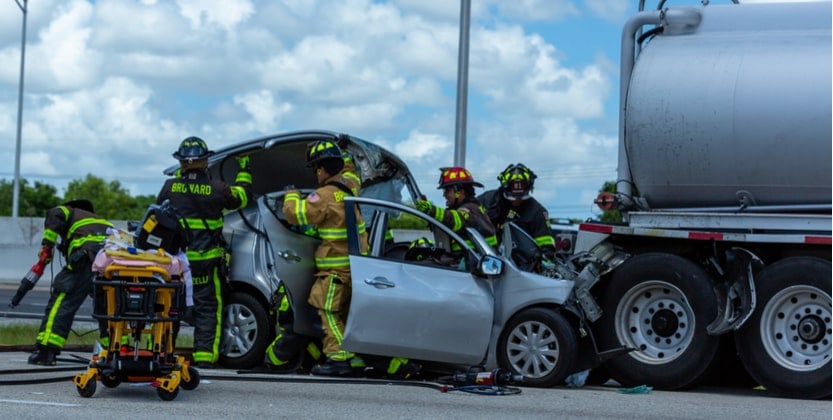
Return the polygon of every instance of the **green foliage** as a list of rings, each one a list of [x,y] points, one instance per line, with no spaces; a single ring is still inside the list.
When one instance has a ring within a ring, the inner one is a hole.
[[[623,219],[621,214],[619,210],[614,209],[604,211],[598,220],[605,223],[621,223]],[[613,193],[617,192],[617,183],[614,181],[606,181],[603,185],[600,192],[608,192]]]
[[[154,195],[140,195],[133,198],[127,189],[122,186],[119,181],[107,181],[89,174],[83,179],[72,180],[68,185],[64,197],[59,197],[56,187],[37,181],[31,187],[26,179],[21,179],[19,193],[20,200],[19,207],[19,215],[26,217],[44,217],[49,209],[69,200],[85,198],[92,202],[98,215],[109,220],[140,220],[149,205],[155,203],[156,199]],[[0,216],[12,216],[14,182],[5,180],[0,180]]]
[[[21,178],[19,192],[19,215],[26,217],[43,217],[48,209],[60,204],[60,200],[57,196],[57,189],[53,186],[36,181],[34,186],[29,186],[27,179]],[[0,215],[5,216],[12,216],[14,182],[3,179],[0,182]]]
[[[115,180],[108,182],[91,174],[87,174],[83,180],[74,180],[69,183],[65,195],[65,200],[85,198],[92,202],[98,215],[109,220],[131,220],[140,219],[144,214],[148,205],[155,202],[155,197],[150,195],[131,197],[129,191],[121,185],[119,181]]]
[[[420,230],[426,228],[426,223],[421,219],[417,217],[407,213],[400,213],[397,217],[389,219],[388,223],[389,229],[407,229]]]

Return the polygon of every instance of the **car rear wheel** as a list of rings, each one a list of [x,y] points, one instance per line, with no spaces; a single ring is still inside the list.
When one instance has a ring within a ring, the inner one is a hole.
[[[558,312],[543,308],[532,308],[522,312],[511,319],[504,330],[498,343],[497,358],[500,366],[522,376],[524,385],[542,387],[551,387],[562,383],[574,365],[577,348],[577,339],[576,334],[569,322]]]
[[[220,364],[228,368],[237,369],[249,368],[261,363],[270,337],[271,326],[266,308],[256,298],[242,291],[234,291],[225,300],[223,309],[222,328],[222,337],[220,347]]]

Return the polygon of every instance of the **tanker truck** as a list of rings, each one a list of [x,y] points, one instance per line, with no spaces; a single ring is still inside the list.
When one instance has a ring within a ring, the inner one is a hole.
[[[597,344],[602,350],[624,346],[633,350],[602,365],[608,376],[626,386],[648,385],[673,391],[698,385],[717,367],[727,376],[729,362],[773,395],[797,398],[822,398],[831,396],[831,81],[831,2],[747,4],[737,3],[667,6],[661,0],[656,9],[645,9],[643,0],[638,13],[625,23],[622,36],[618,175],[616,193],[601,193],[594,202],[604,210],[620,210],[622,223],[585,222],[578,227],[574,253],[583,252],[605,241],[631,256],[590,290],[594,299],[581,301],[592,318]]]

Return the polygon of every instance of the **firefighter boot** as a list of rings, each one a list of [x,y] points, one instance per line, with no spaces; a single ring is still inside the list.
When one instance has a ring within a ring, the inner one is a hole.
[[[28,359],[28,364],[37,365],[48,366],[52,366],[56,365],[56,357],[60,351],[46,347],[37,349]]]
[[[311,372],[313,375],[324,376],[347,376],[352,374],[353,370],[349,361],[336,361],[329,358],[326,362],[317,365],[312,368]]]

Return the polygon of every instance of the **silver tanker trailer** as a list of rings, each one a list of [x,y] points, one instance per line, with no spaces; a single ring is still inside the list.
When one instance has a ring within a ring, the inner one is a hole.
[[[800,398],[823,398],[831,395],[831,60],[831,3],[733,4],[668,7],[660,0],[657,10],[643,10],[627,22],[622,35],[618,193],[600,195],[595,202],[604,210],[620,209],[624,224],[584,223],[578,229],[575,252],[585,251],[605,241],[632,255],[592,290],[601,311],[594,324],[600,350],[626,345],[634,351],[608,361],[604,367],[612,378],[627,386],[646,384],[662,389],[680,389],[698,384],[708,375],[740,373],[737,358],[753,380],[775,395]]]

